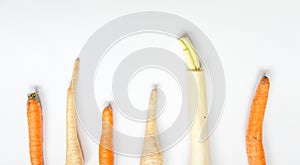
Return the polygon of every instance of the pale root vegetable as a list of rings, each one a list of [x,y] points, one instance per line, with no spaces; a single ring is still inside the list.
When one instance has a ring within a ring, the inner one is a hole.
[[[183,47],[183,52],[187,65],[188,69],[187,74],[188,72],[189,98],[189,107],[191,116],[190,117],[192,123],[190,131],[190,165],[210,165],[210,152],[208,138],[207,126],[206,127],[207,119],[207,107],[206,92],[204,72],[201,68],[200,62],[197,54],[191,40],[187,37],[180,38],[180,43]],[[203,137],[207,137],[207,138],[201,139]]]
[[[156,88],[152,90],[151,95],[149,107],[147,120],[146,124],[146,128],[144,142],[142,156],[140,160],[140,165],[162,165],[163,163],[163,157],[160,148],[159,141],[157,136],[158,130],[157,132],[156,116],[156,112],[157,94],[157,90]]]
[[[190,165],[209,165],[210,163],[210,151],[208,139],[209,138],[203,139],[200,138],[208,136],[206,124],[207,122],[207,108],[205,88],[204,72],[202,71],[188,71],[189,89],[190,114],[194,116],[190,116],[192,124],[190,131]],[[191,85],[193,84],[194,82],[196,86]],[[193,88],[190,87],[195,87]]]
[[[262,141],[263,121],[266,107],[267,103],[270,84],[268,77],[264,76],[259,83],[252,103],[248,124],[248,128],[246,136],[246,145],[249,165],[264,165],[266,164],[263,145]]]
[[[76,119],[75,108],[74,88],[76,83],[78,72],[79,63],[79,59],[78,58],[75,62],[73,72],[72,79],[70,85],[68,89],[67,99],[66,118],[66,165],[83,165],[84,161],[82,152],[79,139],[78,136]]]
[[[114,163],[113,141],[113,112],[109,104],[103,111],[102,114],[102,131],[99,148],[99,164],[102,165],[113,165]]]
[[[28,128],[29,130],[29,145],[31,164],[34,165],[43,165],[43,127],[42,114],[42,110],[39,98],[37,92],[33,92],[35,93],[28,94],[27,107]]]

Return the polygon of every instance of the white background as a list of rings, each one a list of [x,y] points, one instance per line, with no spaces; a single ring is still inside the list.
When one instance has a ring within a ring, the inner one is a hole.
[[[299,164],[300,158],[297,153],[300,146],[299,120],[300,112],[299,100],[300,96],[300,55],[299,45],[300,41],[300,3],[294,0],[243,2],[231,0],[218,2],[182,1],[164,1],[154,0],[145,2],[129,0],[117,2],[84,1],[1,1],[0,2],[0,68],[1,82],[0,89],[1,93],[0,104],[0,151],[1,155],[0,164],[30,164],[28,152],[28,136],[26,112],[26,95],[32,86],[38,86],[43,103],[45,136],[44,143],[45,164],[65,164],[65,114],[66,92],[69,83],[74,60],[87,40],[96,30],[109,21],[122,15],[139,11],[150,10],[164,11],[180,15],[197,25],[210,39],[217,51],[223,64],[226,80],[226,102],[223,115],[218,127],[210,139],[212,164],[219,165],[219,164],[234,165],[247,164],[247,158],[245,150],[245,133],[249,109],[255,87],[262,71],[267,70],[271,79],[271,90],[264,123],[264,142],[266,157],[269,164],[275,165],[290,164],[288,165]],[[98,146],[86,136],[80,128],[80,136],[83,141],[86,164],[93,165],[98,163],[97,154]],[[176,152],[170,161],[175,162],[188,157],[184,152]],[[120,162],[137,162],[133,158],[119,157]]]

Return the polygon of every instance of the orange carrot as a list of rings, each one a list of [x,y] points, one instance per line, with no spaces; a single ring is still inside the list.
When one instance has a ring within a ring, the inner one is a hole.
[[[43,135],[42,124],[42,111],[40,101],[37,92],[33,92],[35,93],[28,94],[27,107],[28,128],[29,130],[29,144],[31,163],[33,165],[43,165],[43,138],[42,133]]]
[[[264,115],[267,102],[270,83],[268,77],[264,76],[261,80],[257,88],[255,96],[252,103],[248,125],[248,128],[246,138],[246,143],[248,158],[249,165],[265,165],[266,163],[264,154],[264,150],[262,142],[262,131]]]
[[[113,113],[111,108],[109,104],[103,111],[102,114],[102,132],[99,149],[99,164],[102,165],[113,165],[114,163],[113,141]]]

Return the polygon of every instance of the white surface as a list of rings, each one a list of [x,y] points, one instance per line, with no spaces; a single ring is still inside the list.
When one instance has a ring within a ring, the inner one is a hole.
[[[298,164],[300,159],[297,153],[300,146],[299,120],[300,76],[300,52],[298,44],[300,43],[300,7],[299,2],[290,0],[272,1],[241,2],[232,0],[219,2],[206,2],[190,1],[186,4],[181,1],[160,1],[156,0],[145,2],[131,0],[117,3],[96,1],[16,1],[0,1],[0,74],[2,78],[0,89],[2,93],[0,105],[0,127],[1,133],[0,142],[1,164],[30,164],[28,153],[28,140],[26,110],[26,95],[32,86],[36,85],[40,87],[44,113],[45,141],[44,139],[45,165],[64,164],[65,160],[65,114],[66,90],[69,83],[74,60],[79,54],[80,50],[90,35],[107,22],[122,15],[143,10],[154,10],[170,12],[184,17],[197,25],[210,39],[222,60],[226,78],[227,92],[226,103],[223,115],[218,127],[211,138],[211,153],[213,165],[226,164],[234,165],[247,164],[247,158],[245,150],[245,133],[249,109],[254,91],[258,80],[258,75],[264,70],[268,70],[271,76],[271,90],[264,123],[264,144],[268,164],[276,165],[287,164]],[[87,165],[93,165],[98,164],[98,146],[91,141],[84,133],[80,131]],[[182,159],[189,159],[187,154],[170,150],[167,160],[168,164],[174,164]],[[134,158],[118,157],[118,164],[129,164],[129,162],[137,162]]]

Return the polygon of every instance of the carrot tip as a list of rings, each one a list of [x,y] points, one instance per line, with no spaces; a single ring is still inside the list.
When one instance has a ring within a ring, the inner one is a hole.
[[[113,111],[110,105],[110,104],[106,106],[102,112],[102,116],[104,116],[109,115],[113,113]]]
[[[111,104],[110,103],[104,108],[107,110],[108,110],[112,111]]]
[[[261,81],[263,84],[269,84],[270,82],[269,78],[265,75],[264,75]]]
[[[109,102],[107,106],[108,109],[112,111],[112,109],[111,102]]]
[[[28,99],[37,100],[39,100],[38,95],[39,94],[35,91],[36,92],[30,93],[26,96],[28,96]]]

